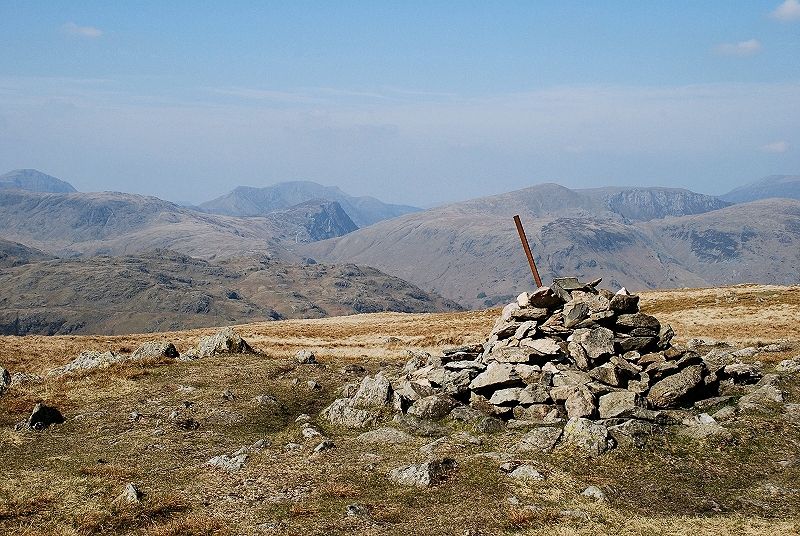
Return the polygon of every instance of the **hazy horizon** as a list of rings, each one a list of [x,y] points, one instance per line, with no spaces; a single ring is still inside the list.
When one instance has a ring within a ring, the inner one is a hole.
[[[670,186],[716,195],[771,174],[800,174],[800,4],[797,0],[714,3],[676,2],[653,4],[619,2],[600,4],[550,2],[471,5],[455,2],[371,5],[352,1],[333,5],[316,2],[266,5],[236,1],[223,7],[172,5],[150,2],[126,5],[5,2],[0,8],[0,171],[32,167],[67,181],[82,191],[119,190],[195,204],[220,196],[239,185],[266,186],[282,181],[307,180],[387,201],[424,207],[553,182],[575,189],[608,186]]]

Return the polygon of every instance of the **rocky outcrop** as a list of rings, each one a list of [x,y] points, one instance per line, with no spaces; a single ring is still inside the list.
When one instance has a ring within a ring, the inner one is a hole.
[[[249,345],[233,328],[228,327],[220,331],[214,335],[201,338],[197,346],[198,357],[209,357],[221,354],[254,353],[253,349]]]

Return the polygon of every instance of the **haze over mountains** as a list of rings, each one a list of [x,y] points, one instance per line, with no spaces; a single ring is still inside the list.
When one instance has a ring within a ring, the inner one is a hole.
[[[728,202],[739,203],[770,198],[783,198],[800,199],[800,175],[772,175],[759,180],[734,189],[720,197]]]
[[[684,190],[660,188],[606,188],[587,190],[571,190],[555,184],[545,184],[518,191],[444,206],[381,223],[338,238],[304,246],[309,255],[329,262],[348,261],[375,266],[470,307],[480,307],[502,302],[533,285],[511,218],[520,213],[540,269],[547,280],[555,276],[575,275],[587,279],[601,277],[613,287],[650,288],[711,285],[742,282],[797,283],[800,263],[800,200],[776,199],[731,206],[725,201]]]
[[[69,184],[31,169],[4,174],[0,198],[0,279],[4,288],[0,301],[0,324],[14,332],[56,332],[172,329],[259,318],[318,316],[373,310],[430,310],[494,305],[533,285],[512,221],[513,214],[520,214],[544,278],[572,274],[587,279],[601,276],[610,287],[648,288],[717,285],[743,282],[796,283],[800,278],[800,176],[770,177],[718,197],[672,188],[615,187],[573,190],[552,183],[425,210],[345,194],[338,189],[307,182],[288,182],[265,188],[240,188],[199,208],[181,206],[153,197],[114,192],[79,193]],[[741,202],[778,193],[788,198]],[[148,293],[150,288],[160,288],[158,297]]]
[[[309,181],[292,181],[261,188],[239,186],[229,193],[213,200],[201,204],[199,208],[210,213],[241,217],[261,216],[308,201],[317,200],[335,201],[341,205],[343,209],[358,227],[365,227],[383,220],[421,210],[412,206],[388,204],[369,196],[354,197],[343,192],[337,187],[328,187]]]

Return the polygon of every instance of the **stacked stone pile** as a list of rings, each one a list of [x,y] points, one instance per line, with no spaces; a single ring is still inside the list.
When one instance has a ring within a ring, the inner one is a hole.
[[[622,288],[616,293],[596,288],[600,280],[585,285],[574,278],[563,278],[532,293],[524,293],[504,308],[485,343],[445,350],[441,356],[414,352],[398,378],[366,377],[353,395],[352,390],[326,410],[325,414],[334,424],[358,427],[373,426],[379,415],[369,409],[392,407],[399,419],[436,420],[444,417],[486,423],[484,429],[512,420],[548,424],[569,422],[563,433],[578,427],[578,436],[597,422],[602,426],[644,429],[655,425],[680,422],[680,414],[670,411],[719,394],[720,386],[737,383],[756,383],[760,378],[760,368],[729,358],[706,360],[694,351],[672,345],[673,329],[639,310],[639,297]]]
[[[487,341],[482,345],[446,350],[443,356],[424,359],[419,355],[407,364],[405,377],[397,382],[398,404],[409,404],[407,411],[413,415],[419,405],[430,406],[429,396],[444,395],[501,418],[553,422],[563,417],[596,419],[631,418],[655,422],[666,418],[661,411],[716,394],[721,380],[757,380],[757,371],[742,363],[710,366],[697,353],[671,346],[673,332],[669,325],[662,326],[656,318],[639,311],[639,298],[623,289],[616,293],[595,288],[599,281],[584,285],[574,278],[563,278],[532,293],[524,293],[504,308]]]

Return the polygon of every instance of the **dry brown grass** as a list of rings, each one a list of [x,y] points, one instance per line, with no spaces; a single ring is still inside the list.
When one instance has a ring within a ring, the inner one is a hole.
[[[565,452],[529,456],[547,477],[540,483],[520,486],[498,471],[496,460],[472,457],[481,452],[502,452],[523,432],[509,432],[485,437],[483,445],[450,446],[440,449],[458,460],[458,473],[434,489],[407,489],[388,484],[385,474],[392,467],[425,459],[419,449],[433,438],[417,437],[409,444],[386,448],[363,445],[354,439],[356,432],[330,429],[322,420],[313,423],[336,442],[338,448],[313,456],[314,441],[305,441],[293,419],[302,412],[314,416],[335,397],[338,388],[361,377],[339,371],[344,364],[361,363],[371,373],[380,368],[397,367],[407,360],[405,349],[440,351],[442,347],[484,340],[496,316],[496,310],[445,314],[375,314],[325,319],[246,324],[236,328],[261,354],[207,358],[189,363],[160,360],[127,363],[12,388],[0,401],[0,461],[5,478],[0,480],[0,534],[146,534],[150,535],[263,534],[675,534],[790,534],[797,531],[800,491],[770,496],[770,485],[793,491],[800,476],[798,430],[776,414],[757,416],[733,429],[734,439],[697,445],[679,437],[660,437],[642,451],[618,449],[598,460],[586,460]],[[740,287],[650,292],[642,296],[642,308],[673,325],[681,341],[697,336],[737,342],[790,340],[795,355],[800,352],[800,287]],[[171,333],[109,337],[3,337],[0,341],[0,363],[11,370],[41,373],[70,361],[83,350],[134,349],[147,340],[170,339],[184,352],[214,328]],[[63,411],[68,422],[41,433],[14,433],[11,428],[38,401],[47,401]],[[209,457],[234,451],[266,437],[273,445],[252,454],[243,470],[230,474],[204,466]],[[141,505],[126,509],[111,506],[128,481],[135,481],[146,493]],[[291,357],[300,347],[315,350],[321,366],[298,366]],[[608,503],[595,503],[579,495],[588,484],[600,485],[610,496]],[[175,427],[168,416],[174,411],[199,423],[198,430]],[[277,407],[258,407],[251,399],[269,393],[281,402]],[[590,521],[580,521],[558,514],[563,508],[587,511]],[[352,503],[364,505],[366,516],[345,516],[345,507]],[[800,385],[784,383],[788,401],[798,401]],[[304,387],[311,378],[324,387],[314,392]],[[288,441],[302,444],[300,452],[283,449]],[[237,395],[233,402],[221,398],[225,388]],[[760,360],[775,360],[786,354],[760,354]],[[513,494],[523,506],[511,507],[507,499]],[[135,422],[128,419],[132,410],[144,416]]]

